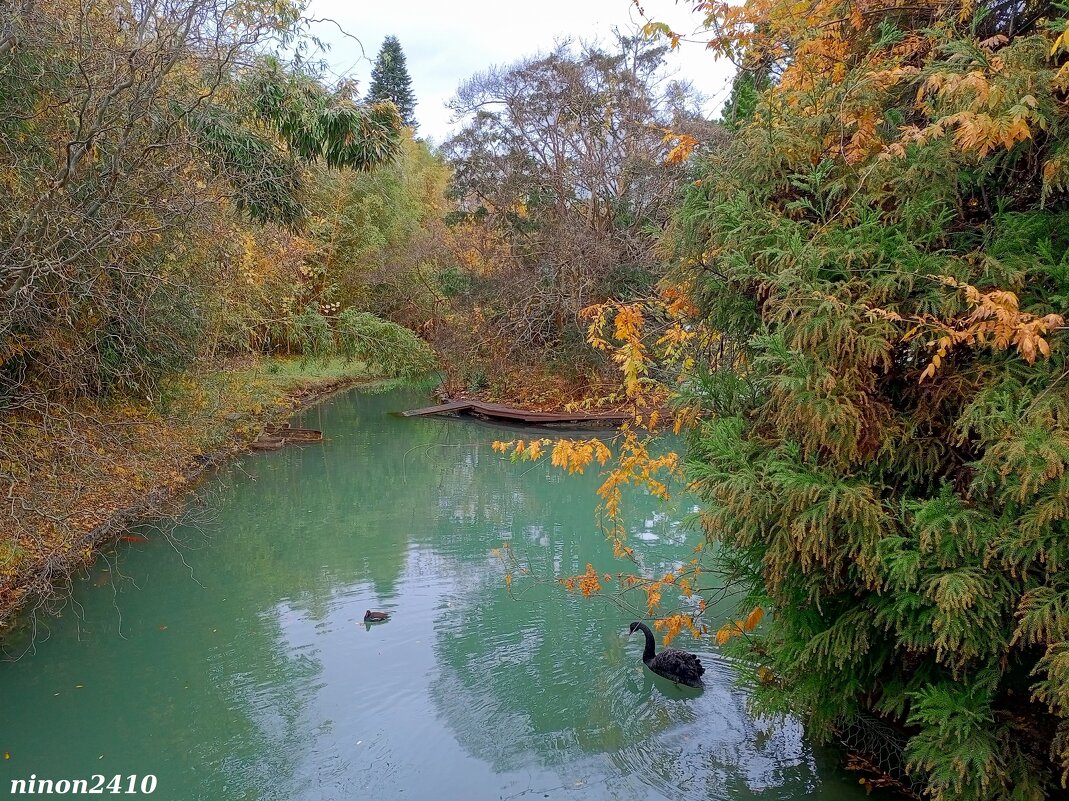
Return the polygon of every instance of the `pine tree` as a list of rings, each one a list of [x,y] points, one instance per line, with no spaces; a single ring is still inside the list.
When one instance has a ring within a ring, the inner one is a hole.
[[[390,99],[397,107],[406,126],[417,128],[414,110],[417,104],[411,85],[411,78],[407,69],[405,55],[397,38],[389,35],[384,41],[377,56],[371,75],[371,84],[367,99],[369,103]]]
[[[770,83],[766,69],[743,69],[738,72],[733,80],[731,93],[722,110],[721,121],[724,126],[733,131],[738,130],[753,120],[761,93],[769,87]]]

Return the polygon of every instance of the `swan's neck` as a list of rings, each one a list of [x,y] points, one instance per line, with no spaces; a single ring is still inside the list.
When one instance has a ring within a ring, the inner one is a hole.
[[[638,627],[643,633],[645,637],[645,646],[642,659],[645,662],[652,660],[655,654],[655,638],[649,627],[641,622]]]

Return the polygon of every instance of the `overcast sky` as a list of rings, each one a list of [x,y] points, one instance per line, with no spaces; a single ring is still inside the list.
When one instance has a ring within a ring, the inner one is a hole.
[[[450,113],[445,106],[463,80],[494,65],[505,65],[529,55],[550,50],[558,37],[608,40],[614,27],[629,30],[640,22],[630,0],[529,0],[525,2],[491,0],[310,0],[308,15],[317,18],[331,18],[360,40],[360,45],[339,33],[336,27],[321,22],[314,32],[332,45],[326,59],[338,73],[349,73],[360,81],[360,92],[366,92],[372,63],[385,35],[397,36],[405,53],[418,104],[416,111],[420,134],[440,142],[448,135]],[[709,99],[707,111],[714,114],[725,99],[734,69],[729,62],[717,61],[698,44],[685,44],[669,56],[669,69],[677,70],[676,77],[690,81]],[[690,2],[677,3],[672,0],[643,0],[646,13],[685,34],[694,31],[697,18],[689,12]]]

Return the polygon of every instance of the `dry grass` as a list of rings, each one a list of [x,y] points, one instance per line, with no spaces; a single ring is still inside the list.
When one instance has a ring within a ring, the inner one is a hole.
[[[29,596],[49,594],[56,580],[92,558],[96,547],[138,516],[149,514],[181,491],[206,465],[246,446],[266,424],[281,421],[310,400],[332,390],[369,379],[361,363],[264,360],[235,363],[213,372],[174,379],[153,402],[82,403],[71,408],[49,406],[8,415],[0,424],[0,623]]]

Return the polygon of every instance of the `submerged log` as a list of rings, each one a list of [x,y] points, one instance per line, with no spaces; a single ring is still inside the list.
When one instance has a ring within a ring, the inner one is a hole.
[[[264,451],[273,451],[281,449],[285,444],[304,444],[322,442],[324,437],[321,431],[312,429],[304,429],[290,428],[287,424],[282,427],[265,430],[250,446],[253,450]]]
[[[289,428],[278,432],[278,436],[282,437],[287,443],[303,443],[320,442],[324,439],[322,432],[318,430]]]
[[[314,442],[320,442],[324,439],[322,431],[312,429],[292,428],[287,424],[281,427],[265,431],[264,436],[275,438],[280,438],[287,442],[299,443]]]

